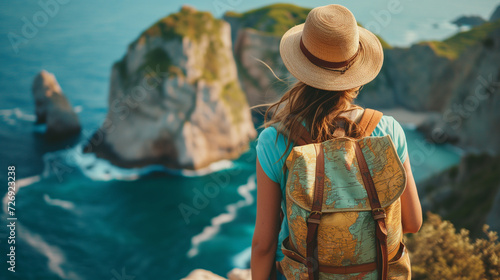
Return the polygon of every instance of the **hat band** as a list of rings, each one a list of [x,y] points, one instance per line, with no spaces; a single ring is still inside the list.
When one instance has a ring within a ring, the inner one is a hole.
[[[356,52],[352,57],[347,60],[340,62],[332,62],[324,60],[313,55],[305,46],[301,36],[300,43],[300,48],[302,52],[306,57],[309,61],[317,66],[325,68],[340,68],[348,66],[357,56],[359,54],[360,48],[359,46]]]

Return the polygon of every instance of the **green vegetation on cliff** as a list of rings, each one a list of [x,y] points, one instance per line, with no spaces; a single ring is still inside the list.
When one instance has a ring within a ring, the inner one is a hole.
[[[278,36],[282,36],[287,30],[296,25],[304,22],[311,9],[309,8],[305,8],[290,4],[275,4],[248,11],[244,13],[228,12],[225,14],[224,18],[237,18],[242,25],[241,28],[253,28],[271,35]]]
[[[168,70],[172,63],[170,58],[167,52],[160,48],[156,48],[146,53],[145,58],[145,62],[141,66],[139,70],[147,70],[152,69],[153,71],[157,69],[157,67],[159,71],[164,72],[168,71]]]
[[[180,40],[185,37],[190,39],[194,42],[199,42],[202,36],[209,36],[208,49],[205,53],[204,62],[200,61],[201,65],[202,74],[200,78],[206,81],[216,81],[219,77],[220,63],[218,54],[221,50],[222,46],[221,37],[221,29],[224,22],[222,20],[214,18],[211,13],[198,11],[188,6],[184,6],[179,12],[170,15],[158,21],[140,35],[147,38],[154,37],[161,37],[166,40],[175,39]],[[169,74],[175,75],[179,74],[179,71],[173,71],[177,68],[167,67]],[[167,64],[168,60],[162,58],[162,64]]]
[[[219,79],[220,75],[219,73],[223,63],[221,63],[221,59],[225,57],[220,53],[224,51],[222,49],[223,45],[221,41],[220,37],[215,37],[210,40],[207,51],[205,52],[204,63],[201,69],[202,73],[201,79],[208,81],[215,81]]]
[[[230,107],[233,124],[238,124],[243,123],[243,117],[241,109],[247,104],[247,101],[245,95],[237,82],[233,81],[225,85],[221,93],[220,97],[222,101],[226,104],[229,109]]]
[[[490,33],[496,29],[500,28],[500,20],[493,22],[488,22],[479,26],[477,26],[467,31],[459,33],[443,41],[437,41],[423,42],[419,44],[427,44],[434,50],[437,55],[449,58],[450,59],[456,59],[468,48],[479,43],[483,43],[487,46],[492,44],[492,40],[488,37]]]
[[[297,6],[292,4],[274,4],[248,11],[244,13],[228,12],[224,15],[224,18],[230,20],[232,19],[240,22],[240,28],[251,28],[272,36],[281,36],[289,29],[296,25],[304,23],[311,9]],[[377,36],[385,50],[392,47],[384,40],[378,36]],[[358,25],[362,26],[359,22]]]
[[[173,65],[170,57],[167,52],[162,49],[158,47],[146,53],[144,57],[144,63],[135,71],[142,72],[146,75],[163,75],[165,72],[167,75],[178,76],[185,76],[185,73],[177,66]],[[126,56],[119,61],[115,63],[113,67],[116,67],[123,83],[130,83],[128,73],[126,58]]]
[[[185,6],[178,12],[170,15],[161,19],[154,24],[142,33],[141,37],[145,36],[150,37],[161,37],[165,39],[181,39],[185,37],[189,38],[195,41],[198,41],[202,35],[212,35],[217,36],[223,23],[222,20],[214,18],[211,13],[207,12],[198,11],[193,8]]]
[[[152,71],[173,76],[185,76],[185,74],[178,65],[175,65],[167,49],[159,47],[153,47],[149,46],[151,39],[160,38],[167,41],[172,40],[181,40],[186,37],[195,43],[199,43],[203,35],[208,41],[207,49],[202,51],[203,58],[199,62],[201,76],[196,80],[214,81],[218,80],[220,76],[219,74],[224,55],[221,55],[223,48],[221,29],[224,21],[213,17],[211,13],[198,11],[188,6],[184,6],[179,12],[171,14],[159,20],[143,32],[128,48],[133,50],[137,44],[144,45],[149,49],[144,56],[144,61],[136,71],[143,72],[147,75]],[[128,77],[126,57],[115,64],[123,80],[127,83]]]

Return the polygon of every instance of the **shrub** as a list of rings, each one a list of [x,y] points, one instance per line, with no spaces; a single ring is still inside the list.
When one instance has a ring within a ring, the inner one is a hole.
[[[486,235],[486,239],[477,238],[474,242],[469,235],[469,230],[463,229],[457,232],[453,224],[448,221],[444,221],[436,214],[428,213],[426,221],[418,234],[411,235],[406,241],[410,254],[412,265],[412,279],[500,279],[500,246],[497,233],[488,230],[488,226],[484,225],[483,230]]]

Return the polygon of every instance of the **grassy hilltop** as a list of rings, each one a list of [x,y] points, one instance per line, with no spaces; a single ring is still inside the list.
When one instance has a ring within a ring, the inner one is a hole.
[[[500,20],[493,22],[488,22],[473,28],[468,31],[458,33],[443,41],[437,41],[423,42],[420,44],[427,44],[434,50],[437,55],[449,58],[450,59],[455,59],[459,57],[466,49],[478,43],[482,42],[486,46],[492,46],[492,42],[488,35],[493,31],[500,28]]]
[[[251,28],[259,31],[265,34],[280,37],[289,29],[296,25],[304,23],[308,14],[312,9],[289,4],[279,3],[281,4],[273,4],[260,8],[251,10],[244,13],[228,12],[224,15],[224,19],[231,19],[240,21],[240,28]],[[385,50],[392,47],[387,42],[377,35]],[[358,25],[362,26],[359,22]]]

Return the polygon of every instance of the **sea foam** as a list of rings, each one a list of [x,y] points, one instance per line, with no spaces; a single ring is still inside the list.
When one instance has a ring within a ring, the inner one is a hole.
[[[254,199],[250,192],[256,189],[256,179],[255,175],[251,175],[248,179],[247,183],[238,187],[237,191],[244,199],[228,205],[226,207],[226,212],[223,213],[211,219],[211,224],[203,229],[201,233],[192,237],[191,242],[191,247],[187,254],[189,258],[195,257],[199,252],[199,247],[201,243],[208,241],[214,237],[220,231],[221,225],[228,223],[232,221],[236,218],[238,209],[251,205],[254,201]]]

